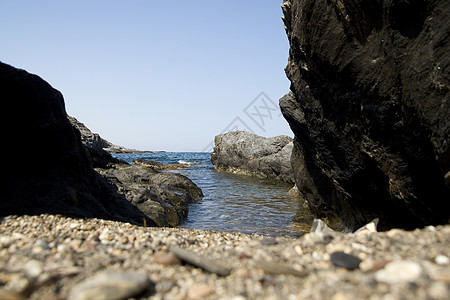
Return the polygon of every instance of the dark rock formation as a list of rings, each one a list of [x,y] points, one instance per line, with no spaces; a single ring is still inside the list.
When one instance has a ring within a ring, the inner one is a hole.
[[[200,188],[195,185],[191,180],[184,175],[166,172],[161,172],[154,169],[137,166],[131,166],[123,164],[117,164],[112,167],[107,169],[96,169],[99,173],[106,178],[112,185],[117,186],[117,190],[122,197],[137,207],[158,226],[177,226],[187,217],[188,211],[188,204],[197,202],[203,198],[203,194]]]
[[[292,161],[297,186],[310,207],[319,217],[338,215],[348,228],[355,229],[378,216],[381,228],[397,227],[412,228],[432,224],[449,222],[450,188],[444,177],[450,169],[450,90],[450,30],[450,2],[445,0],[389,1],[317,0],[293,0],[282,3],[286,30],[290,44],[289,60],[286,73],[291,82],[291,93],[280,99],[280,106],[295,135]]]
[[[285,136],[281,136],[266,138],[244,131],[235,131],[219,135],[215,137],[215,145],[214,150],[211,154],[211,161],[215,169],[231,173],[279,179],[289,183],[294,183],[293,171],[290,162],[290,158],[292,150],[292,138]]]
[[[103,149],[109,147],[113,144],[101,138],[99,134],[93,133],[82,123],[75,118],[70,116],[67,116],[71,124],[80,132],[82,143],[86,151],[87,156],[91,163],[94,168],[100,167],[103,168],[107,168],[109,164],[116,163],[124,163],[119,160],[114,158],[107,152]]]
[[[187,204],[203,197],[201,190],[187,178],[182,175],[147,171],[139,167],[116,164],[116,160],[103,151],[101,138],[94,135],[93,139],[85,138],[90,131],[86,128],[84,132],[83,146],[79,130],[69,122],[66,114],[62,95],[39,77],[0,62],[0,90],[3,107],[1,111],[0,124],[5,132],[3,138],[7,143],[1,150],[3,160],[0,184],[0,216],[13,215],[50,213],[76,217],[93,217],[124,221],[140,225],[177,225],[187,216]],[[111,169],[101,169],[93,170],[93,165]]]
[[[72,116],[68,116],[69,119],[72,125],[77,128],[80,132],[83,144],[89,149],[94,151],[98,154],[104,155],[103,151],[104,152],[111,153],[147,153],[151,151],[144,151],[133,149],[127,148],[122,146],[116,145],[104,139],[98,134],[93,132],[82,123]]]
[[[62,95],[39,77],[0,62],[0,90],[2,102],[0,124],[4,131],[3,139],[9,145],[1,150],[2,161],[0,207],[0,215],[52,213],[78,217],[97,217],[116,220],[122,220],[140,224],[146,216],[129,202],[116,201],[107,182],[94,172],[82,145],[79,132],[72,126],[67,118]]]

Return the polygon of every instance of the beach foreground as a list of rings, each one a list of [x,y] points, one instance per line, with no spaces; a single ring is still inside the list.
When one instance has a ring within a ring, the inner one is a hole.
[[[284,237],[270,238],[262,236],[209,231],[168,228],[146,228],[119,222],[96,219],[76,219],[44,214],[37,216],[9,216],[2,219],[0,226],[0,299],[9,299],[223,299],[446,299],[450,291],[450,266],[449,262],[450,226],[430,226],[420,230],[406,231],[395,229],[385,232],[374,232],[354,234],[328,233],[310,233],[296,239]],[[344,256],[341,252],[348,253],[352,256]]]

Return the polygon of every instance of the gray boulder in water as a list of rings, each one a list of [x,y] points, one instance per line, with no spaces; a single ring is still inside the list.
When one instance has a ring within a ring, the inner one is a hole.
[[[294,183],[293,171],[290,163],[290,159],[293,145],[292,138],[285,136],[280,136],[265,138],[246,131],[235,131],[219,135],[215,137],[215,145],[214,150],[211,154],[211,161],[216,170],[238,174],[277,179],[290,183]]]

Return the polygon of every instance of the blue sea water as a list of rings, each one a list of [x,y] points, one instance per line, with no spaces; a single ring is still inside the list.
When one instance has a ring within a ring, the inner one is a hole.
[[[114,156],[130,163],[139,158],[153,160],[168,164],[184,164],[189,168],[169,171],[186,175],[202,189],[204,197],[199,203],[190,204],[188,218],[180,227],[194,229],[214,230],[230,232],[238,232],[252,234],[260,234],[270,236],[298,236],[308,230],[313,218],[297,198],[288,196],[287,193],[292,186],[275,180],[263,179],[218,172],[213,167],[210,161],[210,153],[200,152],[159,152],[155,153],[114,154]]]

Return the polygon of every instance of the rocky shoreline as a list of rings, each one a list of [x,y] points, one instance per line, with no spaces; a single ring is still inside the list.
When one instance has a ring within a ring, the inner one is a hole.
[[[76,219],[47,214],[36,216],[9,216],[2,219],[0,225],[0,298],[5,300],[36,299],[58,300],[109,299],[303,299],[447,299],[450,292],[450,271],[448,245],[450,245],[450,226],[429,226],[421,230],[407,231],[395,229],[385,232],[366,232],[345,234],[325,231],[318,233],[313,232],[296,239],[283,237],[271,238],[261,236],[209,231],[168,228],[146,228],[120,222],[95,219]],[[356,257],[357,265],[351,265]]]

